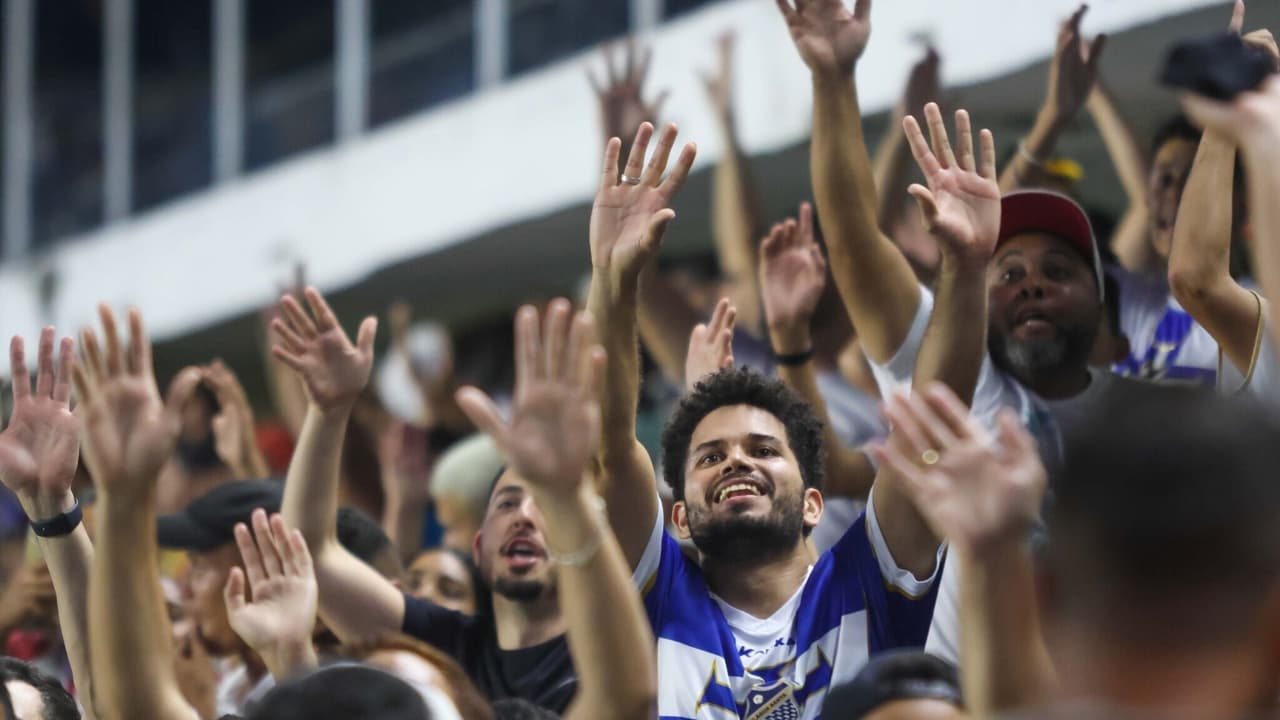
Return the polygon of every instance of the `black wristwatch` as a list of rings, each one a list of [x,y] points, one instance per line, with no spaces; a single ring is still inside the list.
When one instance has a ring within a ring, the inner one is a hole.
[[[71,509],[50,518],[39,520],[31,520],[31,528],[37,536],[47,538],[61,537],[71,534],[81,523],[83,519],[83,513],[79,502],[76,498]]]

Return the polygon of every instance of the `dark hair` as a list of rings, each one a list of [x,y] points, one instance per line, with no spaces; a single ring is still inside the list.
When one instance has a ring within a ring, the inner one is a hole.
[[[1231,641],[1246,627],[1280,578],[1280,484],[1275,480],[1280,461],[1280,424],[1271,412],[1244,399],[1224,399],[1208,391],[1118,382],[1086,410],[1088,414],[1066,435],[1062,462],[1053,475],[1053,499],[1046,516],[1050,541],[1045,557],[1056,587],[1068,588],[1060,602],[1104,616],[1089,619],[1117,625],[1116,632],[1157,633],[1174,622],[1180,630],[1171,641],[1198,643]]]
[[[1186,140],[1198,145],[1202,135],[1202,131],[1190,123],[1186,116],[1179,114],[1168,119],[1157,130],[1150,145],[1150,151],[1152,159],[1157,154],[1160,148],[1168,142],[1174,140]]]
[[[341,507],[337,514],[337,538],[341,546],[371,567],[375,567],[378,560],[386,553],[394,550],[392,542],[380,525],[362,511],[353,507]],[[398,554],[391,552],[396,555],[398,563]]]
[[[441,545],[420,550],[410,563],[410,566],[423,556],[438,552],[451,555],[462,564],[472,585],[476,599],[477,613],[479,615],[481,602],[487,587],[473,558],[470,554],[453,547]]]
[[[248,717],[255,720],[310,720],[318,717],[351,718],[376,718],[402,720],[432,720],[430,710],[416,689],[403,680],[381,670],[361,665],[333,665],[278,685],[266,694]]]
[[[344,644],[335,651],[337,656],[367,664],[369,656],[380,651],[407,652],[415,655],[434,667],[444,679],[442,688],[452,701],[463,718],[481,720],[490,717],[489,707],[482,694],[460,665],[451,656],[419,639],[400,633],[390,633],[371,639]]]
[[[0,657],[0,685],[14,681],[30,685],[40,693],[46,720],[80,720],[81,715],[74,699],[56,678],[45,673],[29,663],[10,657]],[[6,708],[13,717],[10,703]]]
[[[492,707],[494,720],[556,720],[559,716],[551,711],[536,705],[527,700],[515,698],[504,698],[493,703]]]
[[[685,477],[684,468],[694,430],[707,415],[723,406],[746,405],[762,409],[774,415],[786,428],[787,442],[797,459],[805,487],[822,489],[825,455],[822,439],[823,423],[818,419],[810,405],[781,381],[766,377],[746,367],[724,369],[706,377],[696,384],[692,392],[682,399],[666,425],[661,438],[663,473],[677,500],[684,501]]]
[[[963,707],[961,687],[958,671],[955,665],[943,659],[920,650],[904,649],[890,651],[874,656],[850,682],[831,688],[822,707],[824,717],[849,718],[861,718],[883,705],[897,700],[934,699],[948,702],[958,707]]]

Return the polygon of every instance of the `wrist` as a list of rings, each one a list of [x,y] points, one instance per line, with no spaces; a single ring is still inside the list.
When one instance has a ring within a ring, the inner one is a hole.
[[[941,275],[946,275],[954,279],[970,279],[985,282],[985,274],[987,266],[991,258],[991,254],[984,251],[943,251],[941,255],[939,271]],[[995,242],[986,245],[983,247],[994,247]]]
[[[76,500],[70,489],[59,492],[45,493],[39,492],[31,495],[23,494],[19,496],[19,501],[27,517],[32,521],[39,521],[48,519],[70,510],[75,504]]]
[[[276,682],[280,683],[314,668],[318,667],[318,659],[310,639],[287,642],[272,648],[270,652],[263,656],[263,660]]]
[[[1031,131],[1026,138],[1028,146],[1041,160],[1045,159],[1038,156],[1042,152],[1047,152],[1047,149],[1039,146],[1055,141],[1066,124],[1070,122],[1074,113],[1068,113],[1053,104],[1045,104],[1037,115]]]
[[[824,67],[811,67],[811,77],[814,88],[820,91],[828,91],[834,89],[843,89],[852,86],[854,79],[854,64],[847,67],[834,66]]]
[[[778,325],[770,324],[768,329],[770,341],[775,355],[790,355],[812,351],[812,343],[811,334],[808,328],[809,324],[807,319],[802,322],[787,323]]]

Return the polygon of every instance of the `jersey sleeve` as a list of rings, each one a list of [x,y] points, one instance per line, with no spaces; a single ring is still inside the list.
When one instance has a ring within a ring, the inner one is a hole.
[[[861,587],[867,613],[868,649],[872,653],[900,647],[923,647],[929,632],[937,593],[937,580],[944,564],[945,546],[939,548],[934,571],[928,578],[918,579],[908,570],[898,566],[888,548],[875,515],[873,498],[869,498],[865,512],[831,551],[837,568],[842,572],[854,572]]]
[[[893,357],[884,364],[869,362],[882,397],[886,397],[897,387],[910,387],[919,353],[934,305],[934,296],[928,288],[921,286],[919,304],[914,318],[906,336]]]
[[[404,594],[405,607],[402,633],[423,641],[456,658],[461,653],[467,633],[475,621],[466,615],[439,606],[431,602]]]

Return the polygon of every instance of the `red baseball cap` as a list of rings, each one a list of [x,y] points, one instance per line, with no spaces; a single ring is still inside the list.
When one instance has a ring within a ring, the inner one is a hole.
[[[1043,190],[1022,190],[1003,195],[1001,202],[1001,223],[998,236],[997,247],[1013,236],[1031,232],[1047,233],[1062,238],[1071,244],[1094,271],[1100,296],[1104,288],[1102,263],[1090,222],[1084,210],[1073,200],[1059,193]]]

